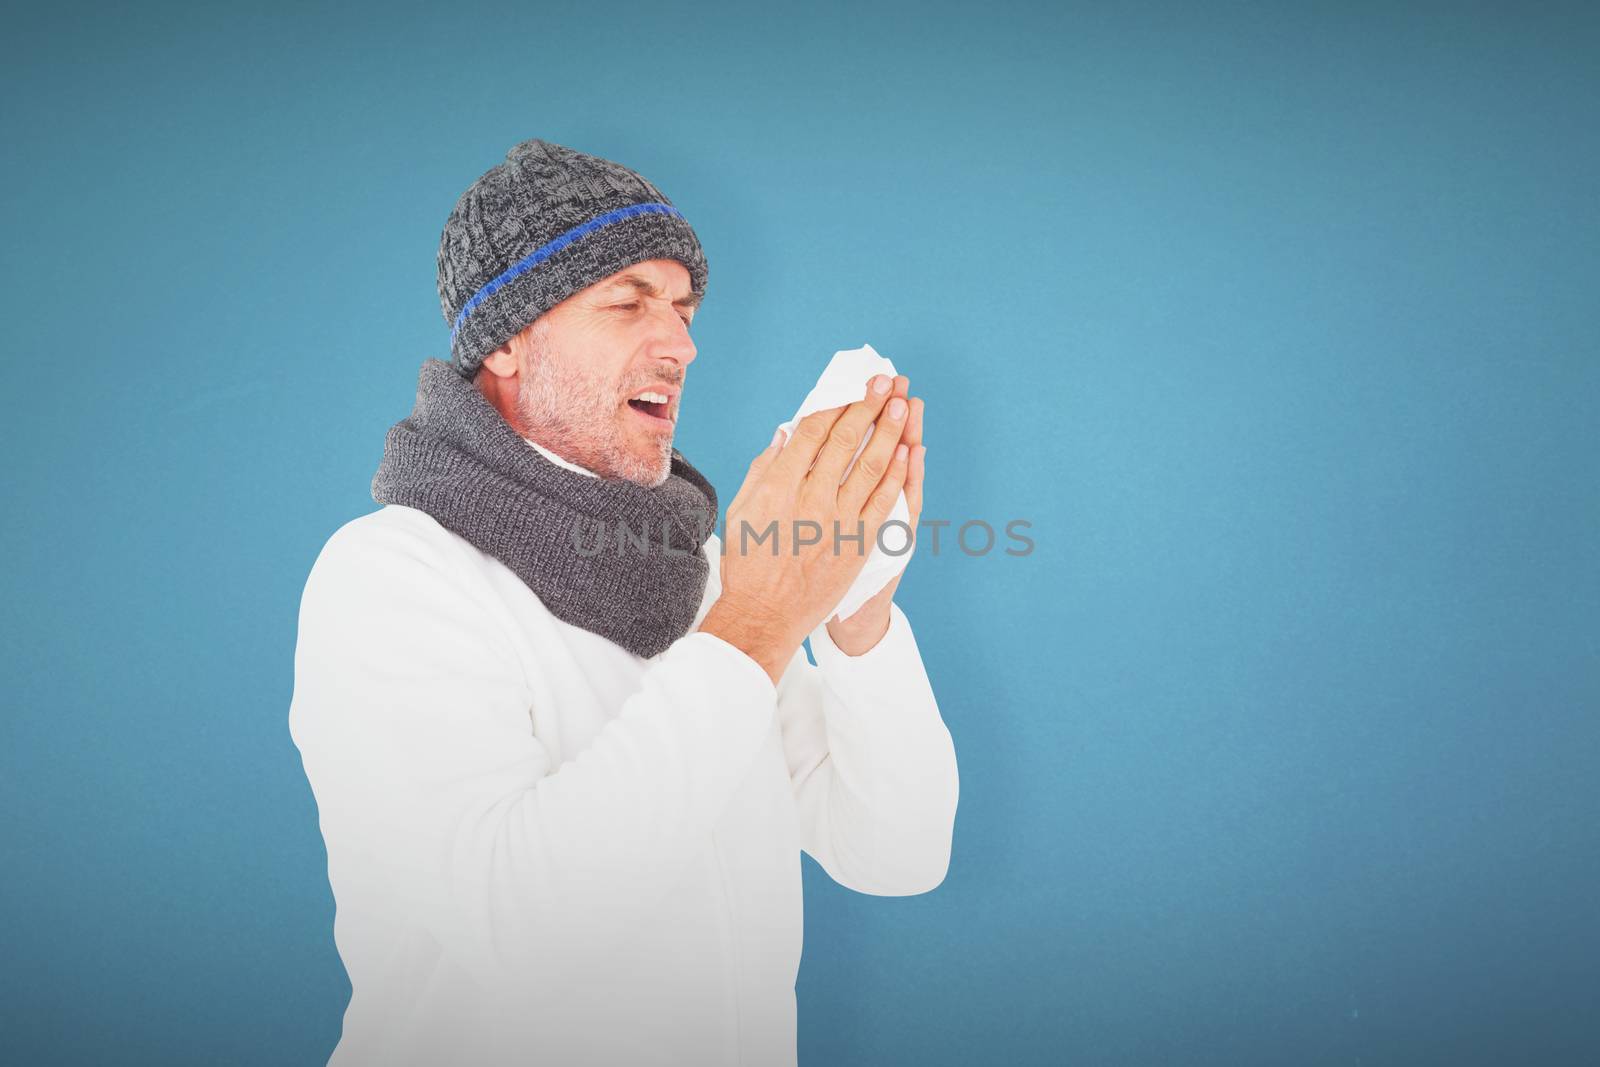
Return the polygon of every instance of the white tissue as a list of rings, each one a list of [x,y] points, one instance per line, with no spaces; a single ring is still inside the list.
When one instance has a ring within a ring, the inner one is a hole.
[[[863,399],[867,382],[878,373],[894,377],[896,372],[892,362],[879,354],[868,344],[859,349],[837,351],[814,387],[791,419],[780,426],[788,440],[797,422],[813,412],[849,404]],[[895,556],[884,552],[875,541],[871,547],[866,564],[828,619],[848,618],[906,567],[913,552],[909,549]],[[907,545],[910,516],[906,498],[901,491],[888,518],[905,526],[885,526],[881,540],[896,551]],[[872,435],[873,427],[869,427],[845,471],[847,475]],[[831,540],[831,531],[823,531],[824,545]],[[855,551],[854,543],[846,543],[842,551]]]

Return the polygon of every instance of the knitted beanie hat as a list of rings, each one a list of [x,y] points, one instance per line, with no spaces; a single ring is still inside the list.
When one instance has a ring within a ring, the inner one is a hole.
[[[444,225],[437,261],[437,284],[443,315],[451,330],[452,364],[466,378],[474,375],[483,359],[567,297],[633,264],[657,258],[678,260],[689,270],[693,293],[703,294],[708,273],[704,255],[693,229],[658,189],[639,174],[619,164],[535,138],[512,147],[504,161],[483,174],[461,196]]]

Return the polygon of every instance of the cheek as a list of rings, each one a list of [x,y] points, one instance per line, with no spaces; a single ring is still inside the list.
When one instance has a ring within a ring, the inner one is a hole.
[[[580,332],[582,349],[590,354],[597,365],[603,364],[615,369],[629,360],[644,336],[641,318],[621,312],[594,317],[583,323]]]
[[[635,360],[642,344],[638,329],[626,322],[626,316],[619,315],[613,320],[601,315],[573,324],[568,349],[578,365],[574,369],[584,380],[587,401],[593,408],[622,413],[627,398],[624,394],[632,384],[650,382],[649,368]]]

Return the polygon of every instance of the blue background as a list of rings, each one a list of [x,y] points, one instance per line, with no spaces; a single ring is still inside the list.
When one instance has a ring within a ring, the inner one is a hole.
[[[3,1060],[16,1063],[320,1064],[336,1041],[346,995],[314,805],[286,727],[298,594],[323,539],[364,510],[384,430],[410,410],[418,364],[447,346],[433,281],[438,232],[458,193],[518,140],[537,135],[637,166],[687,213],[707,246],[711,274],[678,443],[730,498],[750,457],[797,404],[832,350],[872,342],[928,400],[928,517],[1033,523],[1030,557],[919,553],[901,589],[961,759],[963,794],[949,879],[923,898],[871,899],[836,887],[808,859],[799,1048],[807,1065],[1580,1063],[1600,1060],[1600,649],[1596,425],[1600,425],[1600,19],[1581,8],[1373,3],[851,8],[393,3],[52,9],[7,15],[3,89],[6,412],[3,626]]]

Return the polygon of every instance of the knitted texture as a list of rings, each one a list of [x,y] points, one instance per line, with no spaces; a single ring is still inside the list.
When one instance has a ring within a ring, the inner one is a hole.
[[[518,435],[478,390],[443,360],[429,359],[422,365],[414,413],[390,429],[372,487],[374,501],[417,508],[512,570],[558,618],[601,636],[644,658],[656,656],[689,631],[709,580],[709,563],[702,549],[714,528],[719,503],[712,485],[674,448],[668,480],[652,489],[621,478],[591,477],[553,464]]]
[[[484,173],[463,193],[444,225],[437,260],[437,283],[443,316],[452,331],[451,352],[456,370],[469,379],[484,359],[552,307],[582,289],[636,263],[658,258],[679,260],[690,273],[693,293],[704,294],[707,264],[695,232],[659,190],[639,174],[619,164],[535,138],[510,148],[504,161]]]

